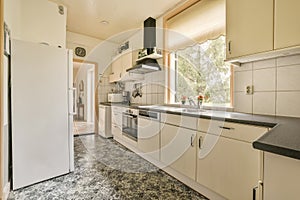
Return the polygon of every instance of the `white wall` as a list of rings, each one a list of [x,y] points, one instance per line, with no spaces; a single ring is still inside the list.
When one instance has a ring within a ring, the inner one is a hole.
[[[65,14],[61,16],[58,12],[58,5],[54,3],[47,0],[5,0],[4,5],[5,3],[5,21],[7,22],[12,33],[12,38],[17,39],[34,42],[40,43],[45,42],[53,46],[57,46],[66,47],[66,22],[67,10],[68,9],[64,8]]]
[[[84,57],[79,57],[74,54],[74,58],[91,62],[94,62],[98,64],[98,72],[99,74],[103,74],[105,70],[109,67],[113,57],[114,57],[116,50],[118,46],[117,44],[107,41],[87,36],[81,34],[75,33],[68,31],[67,34],[67,48],[69,49],[73,49],[74,52],[76,47],[83,47],[87,50],[87,55]]]
[[[263,60],[244,64],[240,67],[235,68],[234,73],[234,110],[238,112],[282,116],[300,117],[300,106],[299,102],[300,96],[300,55],[293,56],[281,57],[274,59]],[[254,89],[254,95],[245,95],[245,87],[248,85],[253,85]]]

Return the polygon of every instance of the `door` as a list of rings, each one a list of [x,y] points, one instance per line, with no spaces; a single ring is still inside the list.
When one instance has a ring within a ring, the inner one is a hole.
[[[226,48],[227,49],[226,54],[226,59],[234,58],[242,56],[249,55],[261,52],[269,51],[273,50],[273,0],[250,0],[226,0],[226,39],[227,43]]]
[[[69,123],[69,96],[68,85],[69,87],[68,73],[69,55],[67,50],[22,41],[12,40],[12,105],[12,139],[13,189],[17,189],[23,187],[57,176],[68,173],[71,167],[72,158],[71,158],[73,146],[69,132],[71,126]]]
[[[160,124],[158,120],[156,120],[148,118],[138,117],[138,148],[147,155],[148,155],[157,160],[159,160],[159,156],[160,138]]]
[[[236,200],[251,200],[253,199],[252,195],[253,189],[258,183],[260,179],[260,151],[253,149],[252,144],[211,134],[205,134],[199,131],[197,134],[198,147],[197,158],[197,182],[223,196],[227,199]],[[211,143],[214,145],[212,149],[210,147]]]
[[[196,148],[194,142],[196,138],[196,131],[175,126],[166,124],[163,123],[161,131],[161,160],[165,165],[169,166],[184,175],[194,180],[195,180],[196,162]]]
[[[275,39],[274,41],[275,49],[279,49],[289,47],[296,46],[300,45],[300,27],[299,23],[300,15],[299,9],[300,11],[300,1],[298,0],[275,0],[275,5],[274,34]]]

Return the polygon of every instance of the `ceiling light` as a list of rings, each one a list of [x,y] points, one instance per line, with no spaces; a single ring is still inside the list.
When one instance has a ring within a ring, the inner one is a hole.
[[[110,23],[108,21],[104,20],[103,19],[100,23],[104,25],[108,25]]]

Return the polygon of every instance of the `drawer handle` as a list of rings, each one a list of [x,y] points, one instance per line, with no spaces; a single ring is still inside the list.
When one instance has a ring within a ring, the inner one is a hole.
[[[234,128],[223,126],[219,126],[219,128],[227,130],[234,130]]]
[[[198,146],[199,144],[199,149],[202,149],[202,141],[203,137],[201,135],[199,138],[198,144],[199,142]]]

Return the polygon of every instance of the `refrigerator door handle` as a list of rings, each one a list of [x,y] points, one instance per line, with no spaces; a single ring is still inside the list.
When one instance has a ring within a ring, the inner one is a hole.
[[[71,106],[70,110],[73,111],[68,114],[72,115],[77,115],[76,108],[76,100],[77,92],[76,88],[69,88],[69,89],[71,92],[72,99],[72,103],[70,103],[70,108]]]

